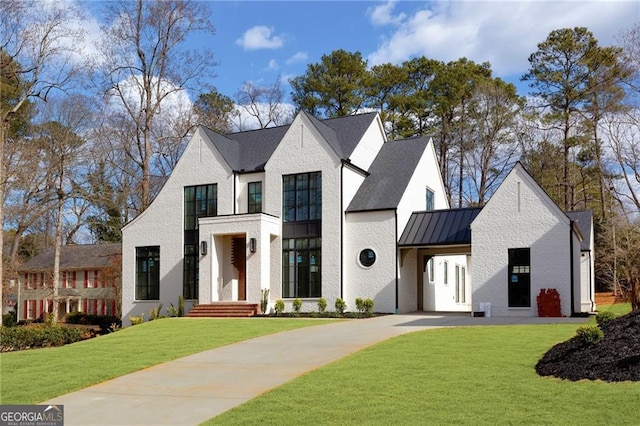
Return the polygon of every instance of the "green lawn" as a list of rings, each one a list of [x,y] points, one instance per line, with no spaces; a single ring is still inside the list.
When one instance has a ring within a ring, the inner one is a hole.
[[[61,347],[5,353],[0,354],[0,404],[33,404],[113,378],[164,362],[206,350],[255,337],[272,333],[325,323],[332,320],[282,319],[276,318],[228,319],[170,319],[166,318],[123,329],[115,333]]]
[[[599,312],[609,311],[613,312],[618,315],[623,315],[629,313],[631,310],[631,304],[629,303],[615,303],[617,304],[598,306],[597,308]]]
[[[537,360],[552,346],[573,336],[578,325],[558,325],[505,326],[499,327],[471,327],[431,330],[413,333],[386,341],[294,380],[211,420],[205,424],[394,424],[398,425],[421,424],[505,424],[610,425],[638,424],[637,409],[640,405],[640,383],[572,382],[538,376],[534,369]]]

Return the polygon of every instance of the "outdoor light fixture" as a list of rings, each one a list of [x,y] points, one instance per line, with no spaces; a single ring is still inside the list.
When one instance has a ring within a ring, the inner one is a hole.
[[[201,244],[200,249],[200,253],[202,256],[206,256],[207,254],[207,241],[202,241]]]
[[[251,253],[255,253],[257,249],[257,242],[256,238],[252,238],[251,237],[249,246],[250,250]]]

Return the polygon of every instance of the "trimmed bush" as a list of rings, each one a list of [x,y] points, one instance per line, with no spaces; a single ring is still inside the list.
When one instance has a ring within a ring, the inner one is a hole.
[[[599,312],[596,316],[596,322],[598,325],[607,323],[608,322],[616,318],[616,317],[615,313],[609,311],[605,311],[603,312]]]
[[[327,303],[326,299],[321,297],[318,301],[317,303],[318,305],[318,312],[321,314],[325,312],[327,307]]]
[[[335,302],[335,308],[337,313],[341,315],[344,315],[345,312],[347,307],[346,302],[341,298],[337,298]]]
[[[14,310],[2,315],[2,323],[4,327],[12,327],[16,325],[17,321],[16,313]]]
[[[371,316],[373,315],[374,301],[370,298],[366,298],[362,303],[364,314],[367,316]]]
[[[578,328],[577,330],[577,334],[582,340],[586,344],[595,344],[601,341],[604,337],[604,333],[599,327],[595,326],[586,325]]]
[[[2,327],[0,335],[0,351],[5,352],[35,348],[45,347],[60,346],[82,340],[86,331],[79,328],[45,324],[33,324],[35,325],[12,327]]]
[[[293,300],[293,304],[292,302],[294,312],[297,314],[299,313],[302,307],[302,300],[298,298],[297,298]]]
[[[283,300],[282,299],[278,299],[275,303],[274,309],[276,316],[277,316],[283,313],[285,309],[285,305]]]
[[[107,333],[116,328],[122,327],[122,323],[121,319],[115,316],[101,315],[93,315],[80,312],[74,312],[66,315],[65,321],[70,324],[95,325],[99,326],[102,333]]]

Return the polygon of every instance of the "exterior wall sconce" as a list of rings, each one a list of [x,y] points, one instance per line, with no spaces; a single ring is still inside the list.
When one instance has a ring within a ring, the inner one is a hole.
[[[249,247],[251,253],[255,253],[257,249],[257,242],[256,238],[250,238]]]
[[[207,241],[202,241],[200,247],[200,253],[202,256],[206,256],[207,254]]]

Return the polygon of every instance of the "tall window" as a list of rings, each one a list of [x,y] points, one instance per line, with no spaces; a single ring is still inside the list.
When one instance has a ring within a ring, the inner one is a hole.
[[[508,249],[508,297],[509,307],[531,307],[530,276],[530,248],[517,248],[515,249]]]
[[[321,172],[314,172],[294,175],[283,176],[283,222],[293,222],[321,220],[321,202],[322,198],[321,191]]]
[[[321,253],[321,238],[292,238],[290,239],[283,239],[283,297],[287,298],[300,297],[321,297],[321,271],[320,267]]]
[[[187,299],[198,299],[199,263],[198,219],[202,217],[211,217],[217,215],[217,184],[209,184],[205,185],[184,187],[184,230],[183,275],[183,296]]]
[[[428,276],[429,282],[435,282],[435,261],[433,257],[429,259],[428,264]]]
[[[322,201],[321,172],[316,172],[283,176],[283,276],[283,297],[287,298],[302,297],[321,297],[321,225]]]
[[[262,182],[249,182],[248,185],[248,213],[258,213],[262,212]]]
[[[444,261],[443,264],[443,281],[445,285],[448,284],[448,261]]]
[[[160,246],[152,246],[148,247],[136,247],[136,300],[155,300],[159,299],[159,281],[160,259]]]
[[[426,211],[430,211],[434,210],[434,192],[428,188],[426,190]]]
[[[455,269],[456,279],[455,299],[456,303],[466,303],[466,270],[464,266],[456,265]]]

